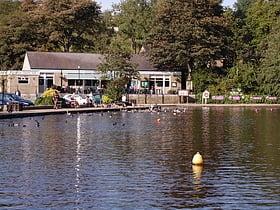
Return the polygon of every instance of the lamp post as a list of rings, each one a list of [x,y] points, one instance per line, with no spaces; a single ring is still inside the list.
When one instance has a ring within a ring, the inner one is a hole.
[[[4,93],[5,85],[5,81],[3,77],[2,80],[2,105],[4,105]]]
[[[189,101],[189,95],[192,91],[193,87],[191,73],[191,69],[189,65],[188,66],[188,75],[186,83],[186,89],[188,93],[187,94],[187,104]]]
[[[80,65],[77,66],[78,70],[78,82],[77,82],[79,87],[78,87],[77,91],[79,94],[80,90],[81,83],[80,78]]]
[[[62,83],[63,73],[61,68],[60,77],[61,75],[60,80],[60,85],[62,91]]]

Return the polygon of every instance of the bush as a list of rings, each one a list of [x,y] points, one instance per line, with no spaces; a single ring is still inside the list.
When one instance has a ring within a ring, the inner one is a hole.
[[[53,103],[52,96],[47,96],[49,97],[40,97],[35,100],[35,105],[53,105]]]
[[[170,89],[172,90],[168,90],[168,94],[176,94],[177,92],[177,90]]]
[[[44,92],[40,97],[35,100],[35,105],[53,105],[53,101],[52,98],[55,91],[59,92],[58,90],[51,88],[50,88],[45,91]]]
[[[102,101],[105,105],[106,104],[112,103],[113,100],[108,96],[106,95],[102,95]]]

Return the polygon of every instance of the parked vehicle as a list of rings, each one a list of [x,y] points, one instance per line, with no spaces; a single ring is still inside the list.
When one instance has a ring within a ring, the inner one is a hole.
[[[78,104],[79,105],[85,105],[87,102],[87,98],[85,96],[76,94],[66,94],[63,98],[67,101],[71,102],[71,101],[75,100]]]
[[[32,101],[25,99],[15,94],[11,93],[7,93],[7,95],[8,95],[16,101],[20,103],[21,105],[26,106],[33,106],[34,104]]]
[[[16,110],[18,111],[22,109],[22,104],[21,104],[17,101],[16,101],[9,95],[5,93],[0,93],[0,105],[1,111],[6,104],[7,106],[7,110],[8,112],[12,112],[12,111]]]
[[[0,93],[0,104],[3,105],[9,105],[9,104],[14,102],[15,104],[17,101],[15,99],[6,93],[2,94],[4,93]]]

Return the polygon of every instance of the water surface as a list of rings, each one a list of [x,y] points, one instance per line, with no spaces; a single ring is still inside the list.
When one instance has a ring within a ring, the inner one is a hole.
[[[178,113],[174,113],[170,110],[161,113],[135,112],[98,113],[70,115],[61,115],[5,120],[0,120],[0,157],[1,161],[0,188],[0,209],[250,209],[280,209],[280,203],[280,120],[280,110],[276,108],[264,108],[260,109],[237,107],[203,107],[201,108],[188,108]],[[198,150],[203,156],[205,164],[201,167],[191,165],[191,159]]]

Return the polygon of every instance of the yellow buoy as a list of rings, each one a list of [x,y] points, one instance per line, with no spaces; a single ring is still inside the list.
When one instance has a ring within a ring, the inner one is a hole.
[[[202,165],[203,164],[203,160],[202,155],[198,152],[193,156],[192,163],[194,165]]]

